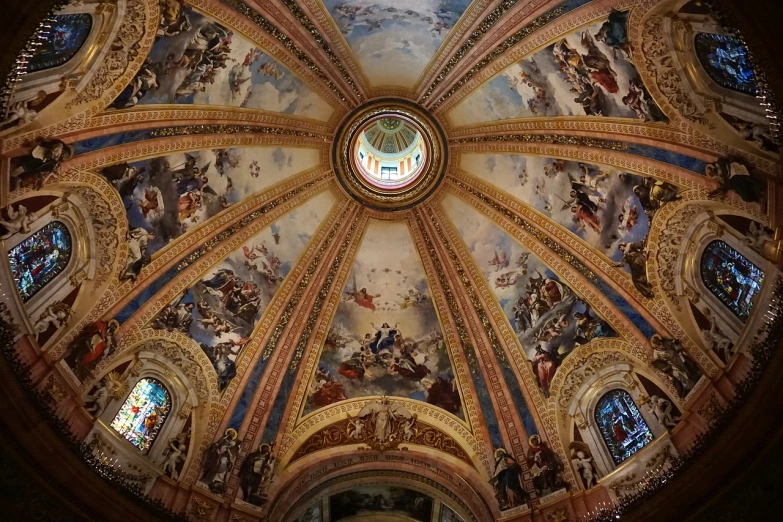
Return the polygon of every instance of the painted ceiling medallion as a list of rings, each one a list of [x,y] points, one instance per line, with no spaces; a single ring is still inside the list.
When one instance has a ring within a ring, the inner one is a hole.
[[[342,187],[350,196],[365,205],[376,210],[393,211],[410,208],[424,201],[437,187],[445,174],[448,164],[448,149],[446,139],[437,121],[423,108],[410,102],[396,99],[378,99],[363,105],[349,115],[338,130],[332,151],[333,166]]]

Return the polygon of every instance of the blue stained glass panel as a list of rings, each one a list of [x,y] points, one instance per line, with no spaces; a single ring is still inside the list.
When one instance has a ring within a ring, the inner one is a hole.
[[[747,49],[739,38],[734,36],[710,33],[698,33],[695,39],[695,48],[699,61],[712,80],[723,87],[754,96],[757,92],[757,83]]]
[[[620,464],[650,443],[654,438],[652,433],[630,395],[624,390],[617,389],[609,391],[599,399],[595,411],[595,419],[598,427],[615,464]]]
[[[55,221],[48,224],[11,249],[8,254],[13,276],[21,297],[23,301],[27,301],[65,269],[70,259],[72,251],[72,241],[69,229],[61,222]]]
[[[85,43],[92,29],[93,21],[92,15],[85,13],[65,14],[55,15],[51,29],[40,46],[35,52],[29,61],[28,72],[35,72],[53,68],[64,64],[76,55]]]
[[[153,379],[145,378],[137,383],[111,423],[111,427],[118,433],[133,444],[144,454],[148,453],[150,448],[166,419],[171,407],[169,393],[161,383]]]
[[[744,256],[721,240],[715,240],[708,245],[702,254],[701,263],[701,278],[706,287],[725,305],[738,317],[743,321],[748,319],[753,304],[752,299],[760,290],[764,279],[765,273]]]

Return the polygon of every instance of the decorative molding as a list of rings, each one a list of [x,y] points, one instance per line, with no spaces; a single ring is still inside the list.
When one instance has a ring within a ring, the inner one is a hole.
[[[122,25],[110,46],[108,54],[103,58],[101,66],[87,85],[64,107],[71,108],[102,98],[106,102],[116,98],[135,75],[153,44],[159,22],[159,3],[152,0],[126,0],[125,12]],[[104,108],[94,107],[94,113]]]
[[[474,46],[517,4],[519,0],[502,0],[498,5],[493,8],[472,31],[470,35],[462,44],[442,68],[432,81],[426,91],[420,94],[419,99],[419,103],[425,103],[435,89],[448,75],[461,60],[464,59]],[[438,62],[443,60],[444,56],[436,56],[430,63],[427,69],[430,69],[430,74],[433,74],[432,67],[437,66]]]
[[[338,130],[332,149],[332,166],[342,186],[349,195],[364,205],[376,210],[397,211],[406,209],[422,201],[432,194],[441,181],[448,167],[449,156],[446,138],[436,120],[428,113],[412,103],[391,99],[372,100],[351,114]],[[364,181],[353,160],[355,141],[365,125],[374,118],[392,116],[407,120],[420,132],[423,141],[422,148],[428,150],[424,164],[416,182],[406,187],[395,190],[379,190]]]
[[[680,70],[672,62],[671,56],[674,52],[667,44],[668,39],[664,30],[664,21],[662,17],[653,16],[645,21],[641,38],[641,53],[644,58],[647,71],[654,80],[661,93],[671,107],[679,115],[692,123],[714,128],[704,110],[698,106],[687,93],[685,83],[680,74]]]
[[[556,134],[503,134],[499,135],[487,135],[453,139],[449,142],[455,145],[469,143],[517,142],[526,143],[544,143],[556,145],[563,145],[604,149],[615,151],[627,151],[629,148],[628,144],[620,141],[610,140],[583,136]]]
[[[780,168],[780,162],[746,150],[741,150],[726,144],[691,127],[677,128],[657,123],[644,123],[626,119],[602,117],[566,116],[554,118],[526,118],[482,123],[465,127],[449,129],[448,134],[452,145],[469,142],[466,138],[478,138],[506,134],[524,135],[531,133],[564,136],[583,136],[634,144],[649,145],[709,162],[715,161],[718,157],[729,156],[740,156],[751,165],[766,173],[777,174]]]
[[[479,522],[474,513],[468,508],[463,499],[449,489],[432,479],[405,471],[395,470],[377,470],[375,471],[359,471],[332,478],[315,486],[288,508],[284,508],[287,512],[291,510],[293,506],[306,505],[321,496],[324,491],[332,492],[341,491],[334,486],[350,481],[359,484],[369,484],[397,485],[403,487],[407,486],[417,490],[416,483],[435,490],[456,506],[461,507],[460,511],[470,516],[470,522]],[[280,499],[276,499],[269,510],[271,514],[278,508]]]
[[[364,101],[364,94],[357,88],[356,83],[340,60],[331,48],[329,44],[309,18],[305,12],[299,7],[295,0],[281,0],[281,3],[290,11],[293,16],[311,36],[327,56],[337,69],[344,80],[348,85],[360,103]],[[231,0],[223,0],[231,2]]]
[[[374,449],[381,449],[373,437],[372,425],[362,421],[364,426],[355,436],[351,436],[353,429],[350,424],[356,422],[356,417],[349,417],[321,429],[310,435],[299,447],[288,462],[291,463],[315,452],[335,447],[362,444]],[[422,446],[430,449],[448,454],[473,466],[473,463],[466,452],[462,449],[455,439],[437,427],[416,419],[409,437],[403,432],[395,433],[394,445],[405,447],[409,444]],[[391,446],[386,449],[397,449]]]
[[[453,83],[447,92],[438,98],[435,102],[430,105],[431,110],[436,111],[442,104],[448,100],[458,91],[492,63],[514,46],[546,25],[553,20],[557,19],[566,9],[562,7],[557,7],[541,15],[520,29],[515,32],[498,45],[489,53],[471,67],[470,70]]]
[[[322,135],[307,131],[287,129],[275,127],[232,124],[194,124],[190,125],[165,127],[156,129],[150,133],[153,138],[196,135],[215,134],[259,134],[281,136],[289,136],[322,139],[324,141],[328,141],[328,136]]]

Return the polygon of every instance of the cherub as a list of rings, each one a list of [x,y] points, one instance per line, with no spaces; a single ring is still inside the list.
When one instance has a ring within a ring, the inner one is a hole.
[[[495,249],[495,254],[493,259],[489,261],[489,264],[493,266],[498,270],[501,270],[508,267],[509,263],[508,254],[502,250],[499,252]]]
[[[28,234],[31,230],[30,226],[37,218],[36,213],[28,213],[27,208],[20,203],[15,211],[12,205],[9,205],[6,210],[9,220],[0,219],[0,225],[6,228],[7,232],[0,236],[0,239],[7,239],[17,233]]]
[[[364,424],[360,418],[354,418],[349,421],[348,426],[349,430],[348,435],[349,438],[359,440],[362,438],[364,428]]]
[[[52,325],[58,329],[65,325],[73,315],[74,311],[67,303],[57,302],[49,305],[42,313],[34,324],[33,329],[36,333],[42,333],[49,329]]]

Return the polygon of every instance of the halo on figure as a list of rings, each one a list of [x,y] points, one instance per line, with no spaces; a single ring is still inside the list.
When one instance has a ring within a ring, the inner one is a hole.
[[[541,444],[541,440],[539,435],[535,434],[529,437],[529,445],[532,446],[537,446]]]

